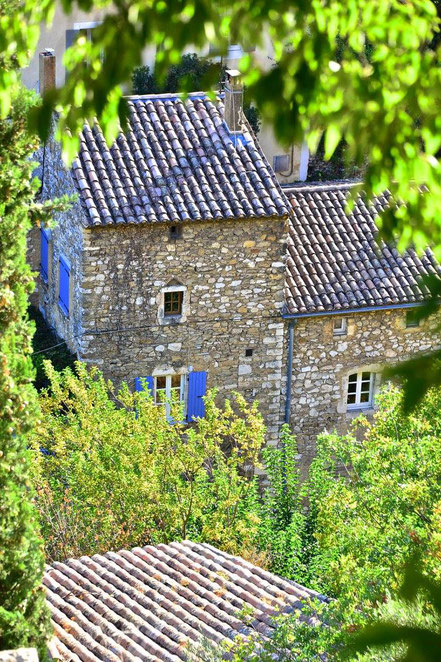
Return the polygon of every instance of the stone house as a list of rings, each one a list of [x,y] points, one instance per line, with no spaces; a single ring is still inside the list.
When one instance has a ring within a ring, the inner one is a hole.
[[[81,360],[98,366],[116,382],[123,380],[137,388],[148,387],[158,403],[171,398],[181,401],[187,421],[204,413],[202,397],[208,387],[218,387],[221,398],[238,389],[248,400],[257,399],[268,428],[268,441],[277,442],[281,424],[287,421],[296,433],[305,465],[313,454],[316,436],[325,429],[343,430],[359,411],[371,412],[380,382],[381,366],[439,346],[432,319],[416,326],[407,313],[428,295],[418,282],[422,275],[441,272],[430,251],[419,258],[412,249],[400,256],[395,248],[376,244],[375,216],[388,204],[384,195],[367,204],[359,197],[351,214],[346,211],[346,200],[354,183],[304,184],[282,189],[241,112],[242,89],[235,74],[231,74],[223,96],[212,102],[204,93],[192,94],[185,102],[178,96],[162,95],[130,98],[130,128],[109,150],[98,126],[83,128],[79,155],[68,170],[64,167],[56,141],[47,141],[42,160],[42,196],[47,199],[66,193],[79,195],[72,208],[56,217],[56,227],[33,234],[30,253],[33,266],[39,265],[38,304],[45,317]]]

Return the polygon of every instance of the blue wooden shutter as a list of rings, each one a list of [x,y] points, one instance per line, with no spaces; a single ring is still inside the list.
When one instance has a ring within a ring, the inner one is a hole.
[[[140,377],[135,379],[135,390],[137,391],[141,391],[145,390],[144,387],[144,383],[149,393],[149,395],[153,397],[154,381],[153,377],[149,376],[147,377]]]
[[[69,314],[69,294],[70,268],[65,260],[60,256],[59,263],[59,304],[64,313],[67,315]]]
[[[40,234],[40,272],[43,279],[46,283],[48,281],[49,257],[49,236],[47,232],[41,227]]]
[[[205,404],[202,397],[206,394],[206,380],[207,374],[204,370],[200,372],[193,372],[189,373],[188,382],[187,414],[187,420],[190,421],[196,418],[202,418],[205,414]]]

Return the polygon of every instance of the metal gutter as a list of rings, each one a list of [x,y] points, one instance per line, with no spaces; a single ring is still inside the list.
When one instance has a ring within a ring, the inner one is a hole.
[[[403,309],[419,307],[424,305],[425,301],[421,302],[402,304],[394,304],[386,306],[373,306],[362,308],[356,308],[327,311],[311,312],[307,313],[287,314],[282,315],[283,319],[290,320],[294,320],[302,318],[316,317],[338,315],[345,315],[357,313],[384,311],[398,309]]]
[[[288,329],[288,345],[287,368],[287,377],[286,390],[285,409],[284,422],[289,424],[290,418],[291,401],[292,383],[292,375],[293,353],[294,332],[294,328],[296,324],[296,319],[292,318],[290,321]]]

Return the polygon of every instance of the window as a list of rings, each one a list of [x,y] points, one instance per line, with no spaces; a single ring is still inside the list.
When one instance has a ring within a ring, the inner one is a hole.
[[[182,227],[177,225],[173,225],[171,226],[170,227],[170,239],[178,239],[182,237]]]
[[[99,20],[94,22],[74,23],[73,29],[66,30],[66,50],[72,46],[80,37],[84,37],[88,42],[94,42],[94,29],[102,23]],[[83,66],[87,67],[88,63],[85,61]],[[103,61],[103,54],[101,51],[101,61]],[[68,76],[68,72],[66,72],[66,79]]]
[[[290,156],[287,154],[280,155],[275,155],[273,159],[273,168],[276,173],[279,173],[288,171],[290,167]]]
[[[375,373],[369,372],[358,372],[350,375],[349,374],[347,392],[347,409],[353,409],[368,408],[373,406],[374,381]]]
[[[251,348],[249,348],[245,350],[245,356],[248,357],[252,357],[253,355],[253,349]]]
[[[333,333],[335,336],[346,335],[347,331],[347,322],[346,318],[342,317],[335,320],[334,319]]]
[[[177,316],[182,315],[183,293],[182,291],[172,291],[164,293],[164,316]]]
[[[49,266],[49,248],[50,232],[41,227],[40,234],[40,273],[43,280],[46,284],[48,282]]]
[[[59,297],[58,302],[61,309],[66,316],[70,315],[69,314],[70,292],[70,266],[66,260],[60,255],[59,262]]]
[[[135,378],[135,387],[136,391],[148,391],[150,396],[154,398],[155,403],[159,406],[164,406],[167,418],[170,422],[173,422],[170,412],[170,403],[182,404],[186,399],[187,411],[186,416],[187,422],[192,422],[196,418],[202,418],[205,414],[205,408],[204,397],[206,394],[207,372],[203,371],[191,371],[188,376],[171,374],[167,375],[141,377]],[[185,393],[185,385],[188,378],[188,386],[187,393]]]
[[[406,323],[405,321],[406,328],[412,328],[419,327],[419,320],[416,316],[416,311],[414,310],[408,310],[406,313]]]
[[[181,405],[184,401],[185,381],[185,375],[164,375],[154,377],[154,388],[153,395],[155,403],[160,406],[164,406],[166,414],[167,420],[172,421],[171,410],[173,407]]]

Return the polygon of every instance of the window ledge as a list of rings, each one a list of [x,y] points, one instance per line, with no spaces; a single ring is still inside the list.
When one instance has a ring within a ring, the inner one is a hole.
[[[370,405],[366,407],[361,407],[347,408],[346,411],[346,415],[352,418],[352,417],[356,417],[362,414],[373,414],[375,410],[375,408],[371,405]]]

